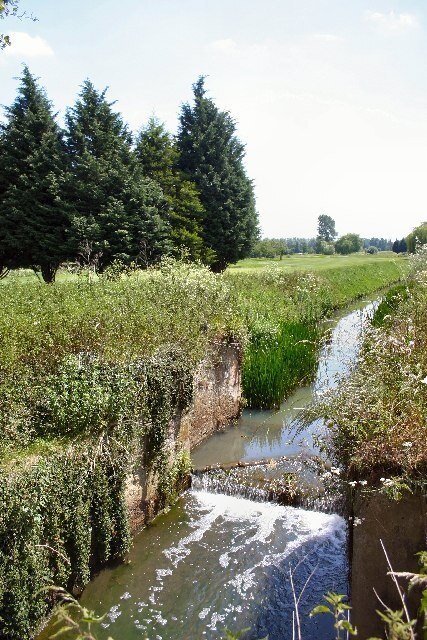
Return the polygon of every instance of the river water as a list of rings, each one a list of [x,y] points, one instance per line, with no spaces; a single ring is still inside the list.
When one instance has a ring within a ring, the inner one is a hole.
[[[316,421],[302,432],[298,438],[293,438],[293,428],[298,421],[298,413],[314,400],[316,396],[335,386],[340,376],[347,375],[354,364],[360,347],[365,324],[372,315],[376,303],[375,300],[363,300],[325,321],[330,327],[330,333],[319,354],[319,362],[315,378],[311,384],[299,388],[283,402],[278,411],[264,411],[244,410],[241,417],[235,425],[222,432],[216,433],[192,452],[193,468],[198,469],[219,463],[228,463],[296,455],[304,451],[308,453],[316,453],[317,449],[313,443],[313,434],[319,432],[321,425]]]
[[[161,515],[138,535],[130,555],[130,563],[102,571],[87,587],[82,597],[82,604],[100,613],[108,612],[97,635],[102,640],[111,637],[115,640],[222,639],[227,628],[234,631],[248,629],[242,637],[246,640],[254,640],[268,636],[270,640],[290,639],[297,636],[298,617],[303,640],[329,640],[335,637],[331,616],[322,615],[309,618],[308,614],[328,590],[347,593],[346,522],[339,515],[248,499],[240,496],[204,490],[203,483],[196,483],[171,510]],[[332,319],[329,339],[321,349],[317,374],[312,384],[299,389],[275,412],[244,411],[237,424],[214,436],[193,452],[194,467],[201,468],[211,464],[317,453],[312,436],[322,425],[317,423],[310,426],[293,442],[289,428],[294,424],[300,410],[318,394],[335,385],[338,377],[346,374],[357,356],[364,325],[374,306],[366,301]]]

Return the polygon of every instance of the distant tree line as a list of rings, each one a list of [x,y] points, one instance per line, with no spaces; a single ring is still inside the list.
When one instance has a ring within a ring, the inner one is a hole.
[[[388,251],[392,250],[392,242],[390,239],[373,237],[368,239],[363,239],[363,249],[367,249],[370,247],[374,247],[378,249],[378,251]]]
[[[193,85],[194,103],[182,105],[177,136],[172,136],[159,121],[152,117],[135,137],[106,97],[106,90],[98,91],[88,79],[84,82],[75,105],[67,110],[63,130],[58,124],[46,94],[25,66],[15,102],[5,109],[7,119],[0,126],[0,275],[4,275],[12,268],[31,268],[40,271],[45,282],[53,282],[58,266],[65,261],[75,261],[101,272],[114,262],[145,267],[156,262],[163,255],[184,255],[193,260],[202,260],[216,272],[248,255],[258,236],[258,223],[252,181],[247,177],[243,164],[244,146],[235,135],[235,123],[228,112],[221,112],[206,95],[203,76]]]
[[[348,233],[336,239],[337,235],[334,218],[322,213],[318,218],[317,236],[310,238],[264,238],[256,242],[251,252],[251,257],[258,258],[275,258],[298,253],[314,253],[328,255],[336,253],[344,255],[361,251],[363,249],[368,253],[373,254],[379,251],[388,251],[392,250],[397,253],[415,250],[416,243],[421,244],[427,243],[427,223],[420,225],[405,239],[392,241],[382,237],[361,238],[358,234]]]
[[[310,238],[308,239],[304,238],[292,237],[294,238],[284,238],[274,239],[264,238],[256,242],[251,252],[251,257],[258,258],[274,258],[290,254],[305,253],[315,253],[315,248],[316,238]]]

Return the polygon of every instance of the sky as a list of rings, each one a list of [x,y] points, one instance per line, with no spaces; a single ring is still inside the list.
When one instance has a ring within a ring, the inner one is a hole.
[[[319,214],[331,215],[340,235],[351,232],[367,237],[402,238],[427,217],[427,0],[120,0],[21,0],[19,8],[35,15],[37,20],[7,18],[0,23],[0,31],[11,34],[12,46],[0,54],[0,104],[9,105],[14,100],[24,62],[38,78],[53,103],[61,124],[67,106],[73,106],[83,80],[89,78],[99,90],[109,86],[107,95],[133,131],[140,129],[153,114],[159,118],[175,134],[181,105],[192,100],[192,84],[204,74],[209,95],[221,109],[228,110],[236,121],[238,137],[246,144],[246,170],[254,185],[263,237],[315,237]]]

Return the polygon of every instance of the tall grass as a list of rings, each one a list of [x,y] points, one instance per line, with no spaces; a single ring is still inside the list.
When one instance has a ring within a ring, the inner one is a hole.
[[[391,259],[377,262],[361,262],[347,264],[316,273],[298,272],[287,272],[282,268],[275,266],[250,273],[232,273],[227,276],[232,290],[236,292],[239,308],[239,313],[248,329],[249,342],[245,350],[243,369],[243,392],[248,405],[254,408],[276,408],[300,384],[310,379],[315,370],[317,347],[320,335],[319,322],[321,317],[357,298],[369,294],[398,280],[402,275],[402,264]]]
[[[101,279],[92,283],[83,278],[58,283],[48,287],[38,282],[16,281],[0,288],[0,426],[2,433],[0,452],[15,446],[30,446],[34,440],[54,434],[75,433],[71,425],[81,423],[92,433],[108,424],[122,420],[126,405],[133,406],[125,397],[134,384],[135,367],[144,357],[162,359],[162,354],[178,353],[189,369],[193,371],[215,340],[222,336],[237,334],[245,346],[243,385],[247,402],[254,407],[275,407],[294,387],[311,374],[315,361],[315,345],[318,335],[317,322],[324,314],[356,297],[372,291],[398,279],[400,271],[393,261],[329,269],[321,274],[287,273],[280,269],[267,269],[251,274],[214,275],[204,268],[165,260],[159,268],[113,281]]]
[[[350,378],[341,382],[340,386],[323,399],[317,410],[329,424],[329,434],[324,445],[330,457],[345,468],[350,479],[368,478],[374,483],[393,489],[401,481],[426,489],[427,457],[426,443],[427,439],[427,352],[425,346],[427,342],[427,251],[416,257],[414,268],[407,282],[391,290],[378,310],[372,327],[368,331],[358,366]]]
[[[265,408],[278,408],[287,394],[304,380],[308,380],[315,372],[317,361],[318,328],[316,324],[307,324],[300,322],[281,322],[275,335],[262,333],[252,336],[246,351],[242,380],[244,397],[250,407]]]
[[[101,431],[106,425],[120,421],[133,405],[128,397],[140,376],[141,362],[155,358],[158,363],[170,364],[170,352],[180,358],[191,372],[204,356],[215,338],[237,329],[230,290],[220,277],[201,267],[165,262],[159,269],[113,282],[102,280],[91,283],[84,279],[47,286],[36,283],[0,287],[0,426],[2,433],[0,453],[16,446],[29,446],[34,439],[55,434]]]

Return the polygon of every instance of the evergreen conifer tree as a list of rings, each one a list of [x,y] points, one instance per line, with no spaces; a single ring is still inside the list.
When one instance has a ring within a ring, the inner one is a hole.
[[[407,246],[406,239],[404,238],[402,238],[399,243],[399,253],[403,253],[407,251]]]
[[[193,86],[194,96],[194,105],[186,104],[182,106],[178,136],[179,167],[189,179],[196,184],[205,213],[203,220],[203,235],[206,246],[214,252],[215,256],[211,266],[214,271],[222,271],[226,266],[248,255],[258,236],[257,217],[252,181],[247,177],[243,164],[244,146],[235,135],[235,124],[229,113],[220,111],[206,94],[204,86],[204,78],[200,77]]]
[[[68,110],[66,117],[67,128],[66,133],[68,150],[71,163],[72,176],[68,184],[68,196],[74,207],[71,233],[75,253],[84,256],[85,262],[97,261],[97,268],[101,271],[113,261],[118,260],[127,263],[138,260],[144,267],[152,263],[169,248],[169,226],[166,201],[159,186],[151,180],[143,177],[142,171],[131,149],[131,136],[120,115],[112,110],[113,103],[109,103],[105,98],[106,90],[99,93],[88,79],[83,83],[80,95],[74,107]]]
[[[192,260],[201,259],[207,260],[203,244],[201,224],[204,212],[195,184],[185,178],[183,173],[177,168],[179,154],[172,137],[166,130],[163,124],[151,117],[147,124],[140,132],[136,141],[135,154],[141,165],[144,176],[151,178],[160,185],[169,206],[169,216],[171,227],[171,239],[174,248],[174,252],[178,255],[184,251]]]
[[[28,68],[24,67],[18,94],[11,107],[6,108],[6,122],[0,126],[0,272],[5,273],[8,268],[26,267],[41,271],[43,279],[47,282],[53,282],[59,264],[67,257],[65,237],[68,224],[67,208],[64,202],[62,189],[66,166],[66,156],[60,129],[54,119],[49,101],[44,90],[40,88]]]

